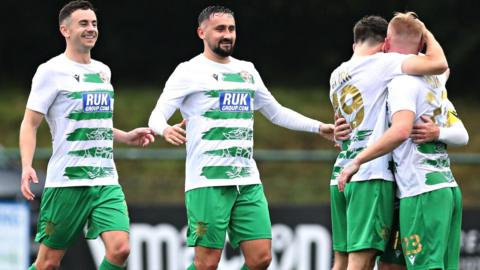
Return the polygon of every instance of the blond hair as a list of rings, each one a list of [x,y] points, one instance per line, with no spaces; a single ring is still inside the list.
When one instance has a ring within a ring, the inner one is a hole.
[[[395,35],[396,37],[405,41],[412,42],[420,42],[423,32],[423,26],[421,22],[417,20],[418,16],[415,12],[404,12],[406,13],[399,12],[394,13],[394,17],[390,20],[389,24],[389,28],[392,32],[391,34]]]

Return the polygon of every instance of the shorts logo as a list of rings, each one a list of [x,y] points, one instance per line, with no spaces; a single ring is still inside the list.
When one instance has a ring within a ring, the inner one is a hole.
[[[414,266],[415,258],[417,258],[413,255],[409,255],[408,258],[412,266],[413,264]]]
[[[220,111],[225,112],[250,112],[251,110],[251,103],[252,101],[250,96],[249,93],[241,92],[221,92],[220,95]]]
[[[83,112],[110,112],[112,111],[110,95],[107,93],[84,93],[82,94],[83,104]]]
[[[45,230],[45,234],[49,236],[51,236],[55,231],[55,224],[51,221],[47,221],[46,223]]]
[[[197,226],[195,230],[196,234],[199,236],[197,237],[202,237],[204,236],[206,232],[208,227],[208,223],[202,222],[197,222]]]

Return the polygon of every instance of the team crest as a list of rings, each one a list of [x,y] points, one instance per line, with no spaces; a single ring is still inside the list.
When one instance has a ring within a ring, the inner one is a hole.
[[[55,224],[51,221],[47,221],[46,223],[45,230],[45,234],[49,236],[51,236],[55,231]]]
[[[196,234],[200,237],[204,236],[206,233],[208,227],[208,223],[202,222],[197,222],[197,226],[195,230]]]
[[[104,82],[108,82],[108,77],[106,73],[102,71],[100,71],[99,74],[100,80]]]
[[[246,71],[242,71],[241,70],[240,75],[244,82],[251,83],[253,83],[253,76]]]

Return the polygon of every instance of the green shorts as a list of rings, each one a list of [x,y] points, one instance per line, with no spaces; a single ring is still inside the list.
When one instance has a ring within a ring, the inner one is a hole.
[[[123,192],[119,185],[111,185],[113,186],[73,187],[44,188],[41,202],[41,206],[37,228],[36,241],[42,243],[51,248],[58,249],[65,249],[69,247],[77,240],[86,224],[87,230],[86,239],[92,239],[97,238],[102,232],[109,231],[129,231],[129,219],[127,206]]]
[[[380,261],[390,264],[394,264],[398,265],[405,266],[405,260],[402,248],[402,239],[400,233],[399,207],[400,202],[398,198],[395,198],[394,207],[393,219],[391,232],[389,240],[384,252],[380,257]]]
[[[406,264],[408,269],[446,269],[450,270],[458,269],[459,265],[462,212],[462,206],[461,191],[458,187],[452,188],[444,188],[414,196],[400,199],[400,228],[402,239],[402,243]]]
[[[260,183],[255,185],[209,187],[199,188],[187,191],[185,197],[188,221],[187,242],[187,246],[201,246],[211,248],[222,249],[225,244],[225,236],[227,231],[232,248],[237,248],[242,241],[258,239],[272,239],[270,216],[269,215],[268,204],[263,191],[263,187]]]
[[[388,241],[391,229],[393,210],[394,187],[393,182],[376,179],[372,180],[347,183],[344,194],[338,191],[338,186],[334,185],[330,186],[331,194],[331,211],[333,243],[333,250],[340,252],[352,252],[367,249],[374,249],[383,252]]]

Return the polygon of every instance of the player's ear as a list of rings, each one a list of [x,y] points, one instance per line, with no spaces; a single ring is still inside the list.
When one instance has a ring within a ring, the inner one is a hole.
[[[199,37],[199,38],[203,40],[205,37],[205,32],[204,27],[200,26],[197,29],[197,34]]]
[[[390,48],[390,39],[387,37],[386,37],[384,42],[382,46],[382,51],[384,52],[388,52]]]
[[[355,51],[356,43],[353,43],[352,46],[352,50]]]
[[[61,33],[65,38],[69,38],[70,36],[69,30],[68,29],[66,25],[65,24],[61,24],[59,27],[59,29]]]

